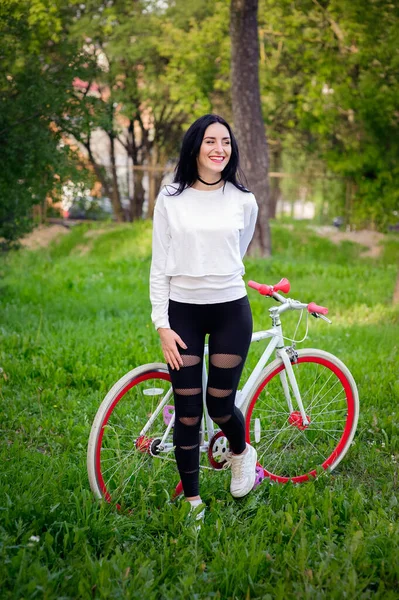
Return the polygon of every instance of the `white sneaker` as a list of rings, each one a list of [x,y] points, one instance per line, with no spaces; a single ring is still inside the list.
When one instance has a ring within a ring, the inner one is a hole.
[[[243,497],[251,491],[254,485],[256,477],[257,451],[252,446],[246,443],[247,448],[247,452],[237,455],[228,452],[226,459],[227,463],[231,465],[232,476],[230,488],[230,491],[233,497]]]
[[[194,501],[189,501],[191,505],[190,508],[189,515],[195,514],[195,520],[197,524],[196,523],[195,528],[198,532],[200,530],[204,521],[205,517],[205,511],[206,505],[201,501],[203,500],[198,500]],[[203,506],[202,510],[198,511],[198,506]]]

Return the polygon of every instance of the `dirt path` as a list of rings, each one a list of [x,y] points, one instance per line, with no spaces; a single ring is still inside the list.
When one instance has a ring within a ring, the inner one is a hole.
[[[333,242],[337,244],[343,241],[349,241],[357,243],[367,247],[367,250],[361,253],[361,256],[366,257],[371,257],[376,258],[380,256],[382,249],[381,241],[384,239],[385,235],[381,233],[369,230],[364,230],[349,232],[340,231],[331,226],[313,226],[312,229],[320,236],[329,238]]]
[[[65,234],[69,233],[69,229],[61,225],[53,225],[47,226],[41,225],[35,229],[29,234],[23,238],[20,242],[22,246],[31,250],[46,247],[55,239],[60,237]]]

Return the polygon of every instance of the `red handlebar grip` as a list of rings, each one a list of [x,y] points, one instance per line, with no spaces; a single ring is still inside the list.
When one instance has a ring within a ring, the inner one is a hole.
[[[288,279],[284,278],[283,277],[280,281],[280,282],[273,286],[273,290],[276,291],[281,291],[284,293],[288,293],[290,290],[290,283]]]
[[[271,296],[273,292],[273,288],[272,287],[265,284],[260,284],[252,280],[248,282],[248,286],[252,288],[257,290],[260,294],[267,296]]]
[[[273,286],[271,286],[264,284],[260,284],[252,280],[248,282],[248,286],[252,288],[257,290],[261,294],[267,296],[272,296],[273,292],[281,291],[285,293],[288,293],[290,289],[290,283],[286,278],[282,278],[280,282]]]
[[[313,302],[312,302],[308,304],[307,309],[309,313],[317,313],[325,315],[328,314],[328,308],[321,306],[318,305]]]

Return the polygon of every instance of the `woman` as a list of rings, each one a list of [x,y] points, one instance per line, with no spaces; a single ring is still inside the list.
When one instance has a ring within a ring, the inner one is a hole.
[[[242,412],[235,407],[234,399],[252,336],[252,316],[242,276],[245,272],[242,259],[253,236],[258,209],[254,196],[238,181],[239,155],[236,141],[228,123],[218,115],[208,114],[195,121],[185,134],[173,184],[164,187],[159,194],[154,212],[153,233],[153,251],[150,278],[151,318],[160,336],[163,352],[169,368],[175,399],[175,418],[174,433],[175,455],[186,499],[195,507],[202,503],[199,493],[199,431],[203,411],[202,370],[205,335],[209,333],[209,372],[206,399],[209,415],[228,439],[230,448],[228,456],[232,472],[230,491],[234,497],[242,497],[252,489],[255,480],[256,450],[245,442],[245,426]]]

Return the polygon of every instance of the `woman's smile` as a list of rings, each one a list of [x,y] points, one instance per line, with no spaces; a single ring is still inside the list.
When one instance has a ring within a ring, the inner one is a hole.
[[[213,156],[209,157],[211,161],[218,164],[222,163],[225,159],[225,157],[221,156]]]

